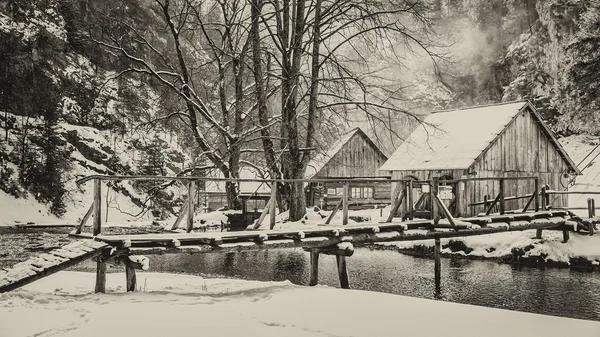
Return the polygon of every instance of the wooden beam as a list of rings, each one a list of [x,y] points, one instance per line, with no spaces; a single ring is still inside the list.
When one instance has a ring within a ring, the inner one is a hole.
[[[392,208],[388,217],[386,221],[386,223],[391,223],[396,213],[403,201],[405,197],[405,194],[406,190],[403,190],[399,197],[396,201]]]
[[[587,202],[588,204],[588,216],[590,219],[590,221],[594,218],[595,214],[595,200],[592,198],[588,198]],[[594,224],[590,222],[589,227],[589,235],[592,236],[594,235]]]
[[[270,204],[272,203],[272,199],[269,199],[269,200],[263,209],[263,210],[261,213],[261,214],[253,227],[255,230],[259,228],[269,212],[270,208]]]
[[[340,255],[348,257],[352,256],[354,252],[354,246],[349,242],[343,242],[338,244],[326,247],[313,248],[307,249],[308,251],[326,255]]]
[[[342,225],[347,225],[348,223],[348,211],[349,185],[350,184],[346,183],[343,186],[343,214]]]
[[[435,201],[439,204],[438,205],[442,210],[451,226],[456,230],[458,230],[456,224],[452,215],[446,206],[436,193],[434,196]],[[439,223],[439,219],[437,225],[434,221],[434,226],[438,225]]]
[[[349,280],[347,269],[346,260],[346,256],[344,256],[336,255],[336,259],[338,270],[338,274],[340,282],[340,285],[342,289],[350,289]]]
[[[309,285],[314,286],[318,284],[318,268],[319,254],[317,251],[311,250],[310,253],[310,263],[311,269]]]
[[[539,178],[536,177],[534,180],[534,193],[535,197],[534,202],[534,209],[537,213],[539,210]]]
[[[409,220],[413,220],[414,218],[414,207],[413,202],[414,204],[413,197],[413,180],[411,179],[409,179],[408,184],[408,192],[407,196],[409,208],[408,209],[408,218]]]
[[[126,264],[125,268],[126,276],[126,286],[127,292],[131,292],[136,290],[137,281],[135,268]]]
[[[97,260],[96,282],[95,287],[95,292],[98,293],[105,293],[106,291],[106,272],[107,268],[106,263],[103,258],[104,257],[99,256]]]
[[[533,194],[532,193],[528,201],[524,207],[522,211],[523,213],[527,211],[529,207],[534,200],[537,200],[537,193],[535,190]],[[508,200],[508,198],[504,199],[507,200]],[[538,211],[540,210],[535,210]]]
[[[94,203],[92,203],[92,204],[77,227],[76,226],[75,232],[76,234],[80,234],[81,233],[83,228],[91,216],[94,210]]]
[[[441,242],[439,238],[435,238],[434,255],[434,277],[436,286],[439,286],[441,282]]]
[[[94,209],[93,234],[95,236],[101,234],[101,179],[94,179],[94,201],[93,205]]]
[[[569,231],[568,229],[564,229],[563,232],[563,243],[567,243],[569,239]]]
[[[439,182],[439,178],[438,177],[434,177],[432,181],[431,188],[431,201],[430,199],[432,214],[432,218],[434,221],[434,225],[438,224],[440,218],[438,206],[434,200],[438,193]]]
[[[171,230],[176,230],[179,226],[184,217],[187,215],[188,210],[189,206],[189,202],[185,201],[183,204],[179,214],[174,224],[172,225]]]
[[[485,214],[488,215],[490,214],[492,210],[496,203],[498,203],[500,199],[501,195],[499,193],[497,196],[491,204],[487,209]]]
[[[500,210],[499,210],[501,215],[503,215],[505,212],[505,188],[504,179],[500,179],[499,182],[499,194],[500,198],[499,202]]]
[[[193,229],[194,219],[195,206],[194,208],[195,194],[195,181],[190,181],[188,185],[188,202],[187,223],[186,230],[189,234]]]
[[[543,229],[537,229],[536,232],[536,239],[542,239],[542,235]]]
[[[277,187],[277,183],[272,183],[271,188],[271,194],[269,206],[270,222],[270,229],[273,229],[275,225],[276,219],[276,207]]]
[[[335,215],[339,209],[343,202],[343,198],[341,198],[335,207],[330,214],[325,223],[326,224],[330,224],[330,223]]]

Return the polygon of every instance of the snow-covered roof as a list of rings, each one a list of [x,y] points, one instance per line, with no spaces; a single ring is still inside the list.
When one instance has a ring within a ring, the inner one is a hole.
[[[534,108],[526,101],[522,101],[448,111],[434,112],[425,118],[424,122],[416,128],[410,136],[393,154],[390,158],[380,169],[388,171],[462,169],[468,169],[483,151],[487,148],[508,125],[519,112],[529,106],[535,118],[541,122],[541,117],[536,113]],[[575,166],[547,127],[542,123],[542,127],[567,162]]]
[[[343,147],[346,144],[357,134],[364,137],[368,142],[372,143],[373,147],[378,151],[381,152],[372,140],[364,132],[360,127],[357,127],[352,129],[344,134],[327,149],[327,151],[318,153],[311,159],[307,165],[305,173],[305,179],[310,179],[317,175],[331,160]]]

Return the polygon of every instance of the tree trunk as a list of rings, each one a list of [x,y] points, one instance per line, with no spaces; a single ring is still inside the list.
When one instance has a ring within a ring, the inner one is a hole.
[[[290,192],[288,197],[289,207],[289,221],[297,221],[303,218],[306,213],[306,207],[305,196],[303,187],[303,183],[292,183],[290,187]]]

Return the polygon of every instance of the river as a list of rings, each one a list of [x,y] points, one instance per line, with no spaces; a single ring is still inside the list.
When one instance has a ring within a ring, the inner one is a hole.
[[[409,256],[396,252],[358,248],[352,257],[347,258],[348,270],[351,288],[498,308],[581,319],[600,320],[600,275],[596,272],[585,272],[566,269],[552,269],[520,268],[490,261],[459,259],[461,258],[442,259],[442,269],[441,286],[437,290],[434,284],[433,260]],[[280,250],[218,254],[174,254],[150,256],[150,271],[193,274],[211,277],[231,277],[263,281],[279,281],[288,280],[295,284],[307,285],[309,280],[309,254],[299,249]],[[0,231],[0,267],[7,267],[33,253],[54,248],[68,242],[63,230],[48,231],[31,230],[26,233]],[[319,263],[319,284],[339,287],[335,256],[321,256]],[[91,261],[71,269],[93,271],[96,265]],[[144,284],[143,272],[138,273],[138,283]]]

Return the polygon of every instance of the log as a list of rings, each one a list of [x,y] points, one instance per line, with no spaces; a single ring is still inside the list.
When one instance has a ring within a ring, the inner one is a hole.
[[[94,179],[94,200],[93,204],[94,210],[93,235],[95,236],[101,234],[101,179]]]
[[[276,211],[277,183],[272,183],[271,188],[271,194],[269,207],[270,223],[270,229],[273,229],[275,225],[276,221]]]
[[[342,255],[336,255],[336,259],[338,270],[338,274],[340,282],[340,285],[342,289],[350,289],[349,280],[347,269],[346,261],[346,257]]]
[[[261,213],[261,214],[253,227],[254,230],[259,229],[267,214],[269,213],[270,209],[270,204],[273,202],[271,197],[269,200],[263,209],[263,210]]]
[[[563,231],[563,243],[567,243],[569,239],[569,230],[565,229]]]
[[[86,213],[78,226],[76,227],[75,234],[79,234],[81,233],[83,228],[93,213],[94,209],[94,203],[92,203],[92,204]]]
[[[185,201],[183,205],[177,218],[174,224],[172,225],[171,230],[176,230],[179,226],[184,217],[187,215],[188,210],[189,206],[189,202]]]
[[[319,254],[316,250],[311,250],[310,253],[310,263],[311,269],[309,285],[314,286],[318,284],[318,268]]]
[[[325,223],[326,224],[330,224],[331,221],[339,209],[342,204],[344,199],[342,198],[341,198],[327,219]]]
[[[536,232],[536,239],[542,239],[542,235],[543,229],[537,229]]]
[[[342,225],[347,225],[348,223],[348,202],[349,194],[348,196],[349,190],[349,185],[350,184],[346,183],[343,186],[343,205],[342,203],[343,210]]]
[[[405,197],[406,190],[404,188],[400,194],[399,198],[396,201],[392,208],[388,217],[386,221],[386,223],[388,223],[392,222],[393,219],[402,203]]]
[[[306,251],[315,252],[326,255],[340,255],[349,257],[353,255],[354,251],[354,246],[349,242],[342,242],[332,246],[326,247],[313,248],[305,249]]]
[[[135,268],[131,267],[127,264],[125,268],[126,274],[126,286],[127,292],[131,292],[136,290],[136,285],[137,281]]]
[[[101,257],[97,261],[96,281],[95,288],[95,292],[98,293],[105,293],[106,291],[106,272],[107,268],[106,263]]]
[[[194,217],[195,208],[194,210],[195,192],[195,181],[190,181],[188,187],[188,198],[187,225],[186,230],[189,234],[193,229]]]
[[[434,273],[435,285],[439,287],[441,279],[441,240],[438,238],[435,239],[434,256]]]

